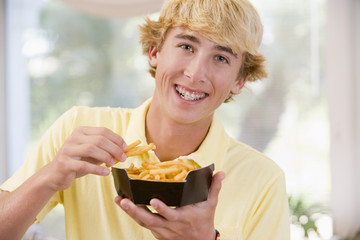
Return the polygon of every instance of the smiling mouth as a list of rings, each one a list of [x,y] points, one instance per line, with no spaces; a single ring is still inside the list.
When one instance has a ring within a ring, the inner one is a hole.
[[[186,90],[185,88],[178,85],[175,85],[175,88],[180,97],[184,99],[185,100],[191,101],[195,101],[200,100],[208,96],[208,94],[199,92],[194,92]]]

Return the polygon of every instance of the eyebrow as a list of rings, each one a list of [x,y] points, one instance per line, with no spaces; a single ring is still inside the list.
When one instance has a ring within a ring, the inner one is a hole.
[[[220,50],[221,51],[227,52],[232,55],[236,58],[237,58],[237,54],[233,52],[231,48],[219,45],[215,47],[217,48],[216,49]]]
[[[192,35],[180,33],[181,34],[178,34],[175,36],[176,38],[188,40],[196,43],[200,43],[200,40],[194,36]]]
[[[175,38],[188,40],[195,43],[200,43],[200,40],[194,36],[193,35],[180,33],[175,36]],[[219,45],[217,45],[214,47],[218,50],[226,52],[232,55],[236,58],[237,58],[237,54],[233,52],[231,48]]]

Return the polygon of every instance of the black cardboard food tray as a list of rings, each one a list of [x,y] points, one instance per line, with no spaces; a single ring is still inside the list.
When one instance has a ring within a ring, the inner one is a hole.
[[[154,198],[159,199],[169,206],[179,207],[207,200],[209,189],[211,184],[214,167],[214,163],[210,165],[196,170],[190,171],[183,182],[169,182],[153,181],[134,179],[129,178],[125,169],[117,168],[111,168],[116,190],[119,196],[128,198],[138,205],[149,205],[150,200]]]

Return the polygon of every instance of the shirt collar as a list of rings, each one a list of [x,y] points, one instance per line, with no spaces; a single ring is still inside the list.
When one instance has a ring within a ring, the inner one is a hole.
[[[125,142],[130,143],[135,141],[139,139],[144,143],[147,143],[146,139],[145,130],[145,125],[146,115],[150,105],[152,97],[151,99],[146,100],[143,104],[133,110],[126,133],[124,137]]]
[[[230,139],[226,133],[220,121],[214,116],[210,128],[206,137],[198,149],[194,152],[186,156],[181,156],[178,158],[183,158],[192,159],[196,161],[199,165],[203,167],[217,162],[221,162],[220,160],[224,159],[229,143]],[[128,129],[123,139],[127,142],[132,142],[138,139],[147,144],[145,132],[145,124],[146,114],[149,108],[151,102],[151,98],[150,98],[137,108],[134,109],[129,123]]]

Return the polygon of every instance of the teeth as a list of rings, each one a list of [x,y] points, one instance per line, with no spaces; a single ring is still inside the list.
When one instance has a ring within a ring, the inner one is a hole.
[[[198,93],[186,91],[186,89],[182,87],[176,86],[176,90],[183,99],[188,100],[194,101],[195,100],[199,100],[205,97],[207,95],[204,93]]]

